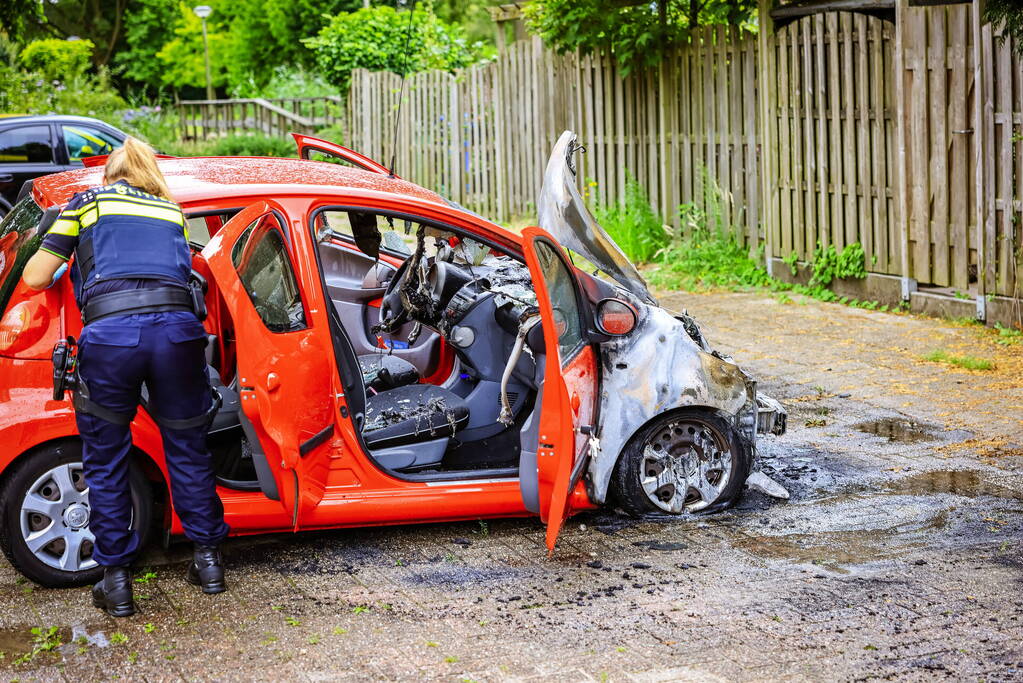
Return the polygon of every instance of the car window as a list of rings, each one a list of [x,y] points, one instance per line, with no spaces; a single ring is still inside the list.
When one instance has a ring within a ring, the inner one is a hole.
[[[381,249],[400,256],[410,256],[415,249],[417,224],[408,220],[377,215],[367,212],[358,212],[339,210],[325,210],[316,215],[318,232],[328,229],[336,235],[354,241],[353,220],[374,222],[381,235]]]
[[[298,285],[276,217],[272,214],[265,214],[248,226],[239,237],[232,250],[232,262],[258,314],[268,329],[273,332],[285,332],[304,329],[307,325]]]
[[[37,250],[43,238],[35,232],[43,213],[30,195],[18,203],[0,223],[0,312],[5,311],[27,261]]]
[[[12,164],[21,163],[53,163],[50,126],[44,125],[19,127],[0,131],[0,163]]]
[[[109,134],[93,127],[74,124],[62,126],[68,156],[71,162],[77,162],[87,157],[109,154],[123,144]]]
[[[203,246],[209,242],[211,236],[206,216],[187,217],[188,238],[189,242]]]
[[[560,356],[563,365],[582,344],[583,340],[580,312],[573,278],[567,266],[550,244],[538,239],[534,244],[537,257],[553,310],[555,326],[557,330]]]

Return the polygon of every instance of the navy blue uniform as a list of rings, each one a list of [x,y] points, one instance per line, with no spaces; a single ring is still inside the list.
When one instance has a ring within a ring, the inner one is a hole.
[[[67,261],[74,252],[76,260],[71,272],[80,309],[94,296],[128,290],[187,286],[191,258],[187,242],[187,224],[178,206],[122,182],[76,194],[42,241],[42,249]],[[205,331],[195,314],[187,311],[111,315],[85,325],[80,339],[78,367],[82,382],[87,386],[91,401],[114,413],[132,415],[139,403],[143,383],[149,391],[149,411],[158,421],[192,419],[209,412],[212,401],[205,359]],[[131,443],[130,428],[79,410],[75,415],[83,443],[83,462],[91,509],[90,526],[95,538],[93,557],[102,566],[129,565],[139,550],[139,536],[129,530],[132,508],[128,478],[128,466]],[[173,501],[188,538],[201,545],[217,545],[228,535],[222,503],[216,493],[211,458],[206,447],[206,427],[175,429],[160,425]]]

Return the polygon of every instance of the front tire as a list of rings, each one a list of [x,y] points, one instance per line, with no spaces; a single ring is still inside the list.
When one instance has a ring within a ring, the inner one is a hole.
[[[733,505],[739,498],[752,464],[752,454],[728,420],[713,412],[694,409],[686,409],[657,417],[641,428],[625,448],[617,464],[611,480],[612,491],[622,509],[634,517],[652,513],[673,514],[719,511]]]
[[[77,586],[98,581],[103,571],[91,557],[94,537],[89,528],[88,488],[84,480],[80,441],[67,441],[37,450],[17,463],[5,478],[0,493],[0,548],[14,567],[34,582],[52,588]],[[139,468],[132,464],[129,475],[133,507],[132,529],[139,529],[141,545],[145,544],[151,521],[153,498],[151,486]]]

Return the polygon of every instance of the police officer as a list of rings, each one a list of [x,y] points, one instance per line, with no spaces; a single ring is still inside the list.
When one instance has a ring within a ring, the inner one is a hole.
[[[210,418],[216,407],[209,383],[204,352],[206,337],[190,293],[191,255],[187,240],[187,224],[178,205],[174,203],[151,148],[132,137],[106,160],[103,186],[76,194],[45,236],[39,251],[27,262],[23,278],[29,287],[42,290],[60,279],[73,252],[71,275],[84,324],[77,358],[81,383],[74,397],[77,424],[83,443],[83,463],[91,510],[90,524],[95,537],[93,557],[104,569],[104,577],[93,589],[93,604],[115,617],[135,614],[130,566],[140,549],[138,529],[131,530],[132,502],[129,486],[130,428],[144,383],[149,392],[148,412],[160,426],[174,507],[196,549],[185,578],[209,594],[226,590],[219,545],[228,533],[205,440]]]

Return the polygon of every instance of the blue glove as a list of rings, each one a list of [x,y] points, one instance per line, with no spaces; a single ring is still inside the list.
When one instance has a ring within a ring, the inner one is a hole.
[[[65,262],[56,270],[53,276],[50,284],[47,289],[55,285],[68,270],[68,264]]]

